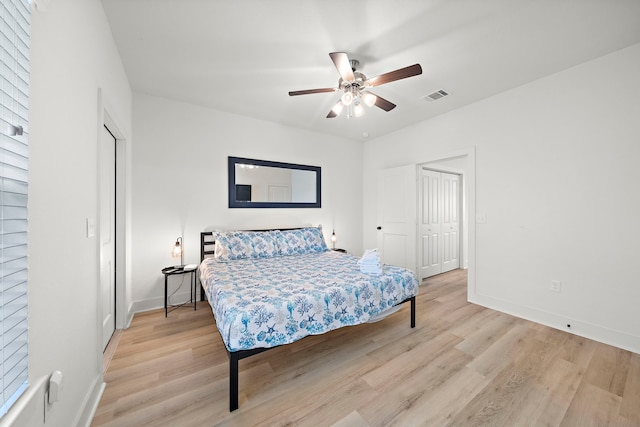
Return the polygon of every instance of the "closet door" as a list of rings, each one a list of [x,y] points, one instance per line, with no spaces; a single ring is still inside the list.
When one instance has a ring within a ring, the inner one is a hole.
[[[442,224],[441,233],[442,239],[441,272],[445,272],[459,268],[459,247],[460,237],[459,233],[460,223],[459,215],[460,209],[459,202],[460,198],[459,185],[459,176],[446,173],[441,173],[441,186]]]
[[[421,251],[420,279],[438,274],[442,272],[441,263],[441,235],[442,231],[441,216],[441,173],[423,169],[421,170],[421,211],[419,228]]]
[[[460,214],[460,179],[458,175],[422,169],[420,186],[421,190],[419,203],[420,207],[420,219],[419,228],[420,238],[419,243],[421,252],[419,271],[420,281],[424,278],[459,268]]]

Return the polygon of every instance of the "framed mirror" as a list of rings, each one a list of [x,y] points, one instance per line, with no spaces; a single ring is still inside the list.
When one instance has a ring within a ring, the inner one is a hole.
[[[228,161],[228,186],[229,208],[321,208],[321,167],[252,159],[229,156]]]

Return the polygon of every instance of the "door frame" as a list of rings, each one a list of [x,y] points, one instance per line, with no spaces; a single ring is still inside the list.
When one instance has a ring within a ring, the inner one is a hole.
[[[98,197],[98,220],[96,226],[99,254],[99,262],[100,280],[98,284],[98,300],[102,303],[100,312],[102,317],[102,331],[101,336],[103,351],[107,346],[116,330],[116,318],[118,311],[116,306],[117,290],[116,274],[118,267],[116,256],[116,249],[118,241],[116,231],[117,223],[116,218],[117,202],[116,174],[118,169],[116,161],[117,140],[107,125],[104,125],[98,147],[98,186],[100,190]],[[109,328],[114,328],[110,335],[105,331],[104,304],[103,300],[105,280],[103,269],[105,258],[111,261],[110,272],[113,287],[109,293],[111,301],[111,317]],[[105,253],[105,238],[110,242],[111,256]],[[103,222],[108,219],[109,225],[107,235],[103,235]],[[108,199],[104,197],[103,190],[113,205],[102,206],[102,201]],[[101,216],[107,212],[111,212],[112,218],[105,218]],[[108,178],[113,188],[103,182],[103,178]],[[103,155],[108,156],[103,159]]]
[[[115,187],[116,199],[115,204],[116,208],[115,217],[115,263],[116,267],[115,276],[115,329],[124,329],[127,324],[126,295],[129,266],[127,249],[129,245],[126,231],[128,226],[127,215],[128,210],[127,173],[127,141],[122,123],[117,117],[115,110],[108,101],[102,90],[98,88],[98,133],[97,144],[103,144],[102,131],[105,125],[115,138],[116,160],[116,182]],[[99,366],[102,367],[103,350],[102,345],[102,336],[101,301],[98,293],[96,299],[96,314],[98,331],[97,338]],[[100,224],[100,199],[99,195],[100,187],[99,182],[101,162],[99,156],[99,151],[96,145],[96,186],[98,190],[96,200],[96,224]],[[97,268],[96,281],[98,288],[100,283],[100,229],[96,226]]]
[[[461,176],[462,184],[462,204],[461,211],[463,222],[462,220],[460,236],[463,243],[466,235],[466,245],[461,245],[460,256],[463,267],[465,264],[468,271],[468,284],[467,289],[469,298],[476,293],[476,214],[476,172],[475,165],[476,163],[475,146],[463,149],[427,156],[417,163],[418,171],[424,167],[438,171],[457,174]],[[456,158],[466,158],[465,170],[461,171],[454,168],[445,168],[435,169],[427,164],[434,164]],[[421,253],[420,242],[416,239],[416,265],[419,265]],[[419,225],[416,220],[416,235],[419,235]]]

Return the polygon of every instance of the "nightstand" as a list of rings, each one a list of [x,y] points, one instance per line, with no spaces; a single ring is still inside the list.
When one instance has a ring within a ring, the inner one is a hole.
[[[196,277],[197,267],[186,266],[174,266],[172,267],[167,267],[162,269],[162,273],[164,274],[164,298],[165,318],[168,315],[169,307],[174,308],[182,307],[189,303],[193,303],[195,312],[197,306],[196,293],[197,289],[196,284]],[[169,276],[184,275],[189,273],[190,287],[190,301],[182,304],[168,306],[168,282]]]

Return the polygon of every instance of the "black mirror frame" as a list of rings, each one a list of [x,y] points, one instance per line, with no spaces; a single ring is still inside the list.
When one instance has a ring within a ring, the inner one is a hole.
[[[321,167],[295,164],[253,159],[228,156],[228,198],[229,208],[321,208]],[[316,202],[260,202],[236,201],[236,189],[235,168],[236,164],[245,164],[268,167],[272,167],[289,169],[311,171],[316,173]]]

